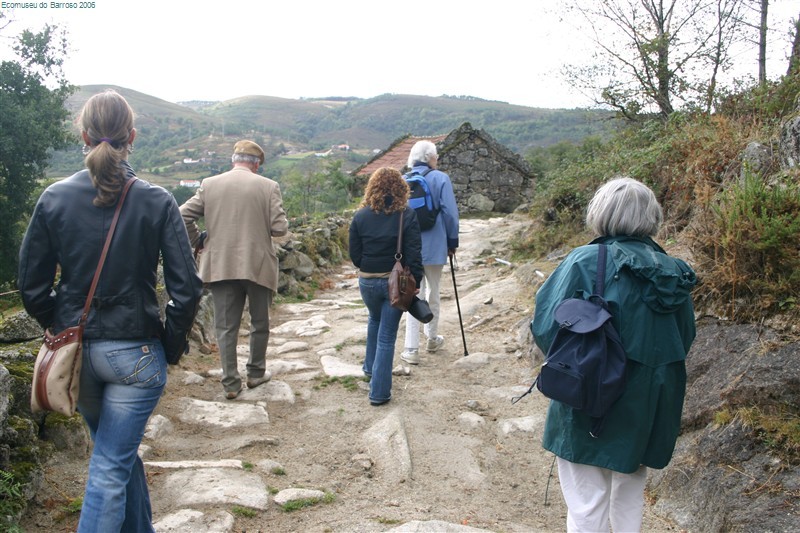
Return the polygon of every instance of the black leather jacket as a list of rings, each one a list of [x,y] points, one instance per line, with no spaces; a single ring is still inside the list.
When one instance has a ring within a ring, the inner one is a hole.
[[[138,179],[131,188],[124,203],[87,320],[84,333],[85,339],[116,339],[161,338],[168,359],[183,352],[202,295],[202,282],[197,274],[187,233],[175,199],[163,188]],[[46,188],[37,202],[20,250],[18,284],[25,308],[43,327],[58,332],[78,323],[116,206],[96,207],[91,203],[96,194],[87,169]],[[164,283],[171,302],[166,307],[162,324],[156,290],[159,255],[163,258]],[[59,265],[61,270],[58,285],[53,287]],[[134,176],[133,170],[125,163],[129,178]]]
[[[349,255],[355,266],[364,273],[389,273],[395,264],[400,214],[396,212],[390,215],[374,212],[368,207],[362,207],[354,214],[349,230]],[[413,209],[406,207],[403,217],[402,264],[409,267],[419,288],[424,274],[421,251],[421,235],[416,213]]]

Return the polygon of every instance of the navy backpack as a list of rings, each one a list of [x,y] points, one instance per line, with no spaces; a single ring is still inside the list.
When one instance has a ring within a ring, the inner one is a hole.
[[[514,403],[532,391],[534,386],[545,396],[584,412],[592,418],[591,436],[597,438],[602,431],[606,415],[614,403],[625,392],[626,378],[626,356],[618,333],[611,322],[612,315],[604,298],[604,285],[607,250],[605,243],[598,246],[597,272],[594,292],[587,300],[576,298],[565,299],[554,309],[554,319],[560,326],[552,342],[539,375],[526,393],[512,400]]]

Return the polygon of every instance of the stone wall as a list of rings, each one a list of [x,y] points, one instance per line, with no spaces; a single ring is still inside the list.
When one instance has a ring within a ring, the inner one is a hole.
[[[497,142],[486,131],[474,129],[468,122],[452,132],[437,148],[439,153],[439,168],[450,176],[460,212],[486,212],[491,211],[509,213],[529,201],[533,193],[535,179],[532,171],[524,158]]]

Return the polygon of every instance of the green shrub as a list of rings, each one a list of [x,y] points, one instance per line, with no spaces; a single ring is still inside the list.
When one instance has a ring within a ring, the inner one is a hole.
[[[766,316],[777,313],[797,314],[794,298],[800,291],[800,188],[793,182],[787,179],[772,185],[746,171],[742,180],[732,184],[722,191],[695,229],[692,243],[698,265],[703,274],[703,284],[698,293],[701,301],[718,304],[720,313],[728,318],[741,321],[756,321]]]
[[[743,120],[777,122],[795,109],[795,100],[800,92],[800,71],[796,71],[776,81],[769,81],[737,92],[724,95],[721,99],[717,107],[719,113]]]
[[[18,532],[22,531],[16,523],[16,517],[25,507],[26,503],[22,491],[22,487],[12,474],[0,469],[0,521],[5,531]]]

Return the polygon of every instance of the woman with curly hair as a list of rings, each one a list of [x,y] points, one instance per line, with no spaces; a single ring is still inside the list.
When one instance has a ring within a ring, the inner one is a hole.
[[[363,365],[364,373],[371,378],[369,397],[371,405],[376,406],[387,403],[391,398],[392,372],[393,357],[399,322],[403,312],[390,305],[388,286],[388,278],[394,265],[401,214],[403,214],[402,263],[409,266],[418,287],[423,277],[420,230],[415,210],[408,207],[409,188],[399,171],[392,168],[380,168],[373,173],[369,179],[361,206],[354,216],[349,229],[349,252],[351,260],[359,270],[359,287],[362,298],[369,312],[365,361]]]

